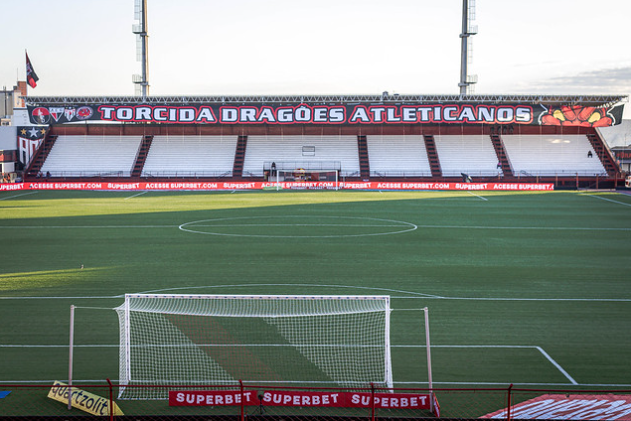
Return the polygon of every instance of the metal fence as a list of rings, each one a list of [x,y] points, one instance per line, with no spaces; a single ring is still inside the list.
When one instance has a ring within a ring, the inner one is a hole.
[[[631,390],[554,390],[503,388],[432,389],[406,388],[385,389],[372,386],[361,388],[306,388],[245,384],[241,383],[229,386],[171,385],[115,385],[108,380],[101,384],[69,385],[58,382],[52,385],[16,384],[0,384],[0,419],[11,420],[44,419],[52,417],[61,417],[78,421],[83,417],[117,420],[200,419],[212,418],[239,421],[249,419],[297,421],[383,420],[458,419],[490,418],[497,419],[631,419]],[[142,398],[144,392],[153,398]],[[73,398],[68,406],[68,395]],[[126,394],[134,399],[125,399]]]

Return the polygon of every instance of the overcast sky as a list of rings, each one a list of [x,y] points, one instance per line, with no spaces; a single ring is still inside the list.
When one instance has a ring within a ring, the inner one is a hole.
[[[403,94],[458,94],[462,0],[148,0],[150,95],[210,95],[221,94],[250,95],[283,94],[376,94],[386,91]],[[476,0],[477,35],[473,36],[473,60],[470,73],[478,74],[477,94],[631,94],[631,0]],[[25,80],[25,49],[40,80],[29,95],[133,95],[132,74],[140,74],[134,33],[134,0],[25,0],[15,1],[1,0],[3,45],[0,55],[0,86],[13,87],[17,79]],[[624,116],[631,118],[629,103]]]

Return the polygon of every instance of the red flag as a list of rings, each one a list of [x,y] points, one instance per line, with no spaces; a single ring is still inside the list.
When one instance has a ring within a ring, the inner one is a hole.
[[[34,70],[31,64],[30,60],[28,56],[28,53],[26,53],[26,76],[28,85],[29,85],[33,88],[37,87],[37,82],[39,79]]]

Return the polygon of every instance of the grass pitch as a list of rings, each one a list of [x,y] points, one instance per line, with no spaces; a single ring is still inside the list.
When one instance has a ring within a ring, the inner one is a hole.
[[[0,193],[0,230],[3,245],[0,272],[0,383],[50,383],[68,378],[69,305],[76,305],[74,382],[118,380],[118,323],[113,307],[121,305],[124,293],[281,294],[386,294],[392,296],[392,351],[395,386],[404,387],[427,385],[422,314],[411,310],[429,307],[434,382],[436,387],[462,387],[520,385],[547,388],[631,388],[631,275],[631,197],[612,193],[549,192],[545,193],[393,192],[58,192]]]

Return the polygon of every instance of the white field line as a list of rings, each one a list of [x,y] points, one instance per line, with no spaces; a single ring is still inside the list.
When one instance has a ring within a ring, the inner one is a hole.
[[[547,353],[539,346],[505,345],[431,345],[431,348],[449,348],[472,349],[534,349],[541,353],[555,368],[569,380],[572,385],[580,384],[575,380]],[[286,344],[175,344],[173,345],[153,345],[139,346],[140,348],[151,347],[163,348],[167,347],[173,348],[190,347],[293,347],[296,345]],[[69,345],[22,345],[0,344],[0,348],[42,348],[46,349],[55,348],[69,348]],[[340,348],[366,348],[383,347],[380,345],[320,345],[308,344],[307,347]],[[97,345],[74,345],[75,348],[118,348],[120,345],[106,344]],[[426,348],[425,345],[391,345],[391,348]]]
[[[365,290],[405,294],[409,295],[391,296],[391,299],[411,299],[418,300],[427,299],[450,300],[479,301],[526,301],[549,302],[631,302],[631,298],[627,299],[623,298],[531,298],[483,297],[464,297],[442,296],[410,291],[381,288],[346,285],[332,285],[328,284],[318,285],[309,284],[273,283],[258,283],[256,284],[230,284],[199,286],[191,286],[142,291],[137,293],[161,293],[185,290],[189,291],[191,290],[225,288],[256,287],[298,287],[337,288],[359,290]],[[52,300],[56,299],[63,300],[74,299],[78,300],[91,299],[117,299],[124,298],[124,294],[119,295],[107,296],[0,296],[0,300]],[[422,309],[395,309],[397,311],[421,311]]]
[[[398,227],[396,228],[404,227],[406,228],[410,226],[409,224],[324,224],[308,223],[288,224],[284,223],[272,224],[266,224],[195,224],[194,227],[265,227],[335,227],[352,228],[375,227]]]
[[[147,191],[144,191],[140,192],[131,196],[125,198],[124,200],[126,200],[137,197],[141,195],[143,195],[149,192]]]
[[[545,383],[493,382],[443,382],[433,381],[433,385],[455,385],[475,387],[476,386],[496,386],[502,388],[507,388],[511,383],[514,386],[537,387],[559,387],[563,388],[572,385],[568,383]],[[49,379],[47,380],[0,380],[0,384],[10,385],[15,384],[50,384],[60,379]],[[578,384],[577,386],[599,389],[612,388],[630,388],[631,384],[593,384]],[[104,384],[103,379],[73,379],[74,384]],[[394,381],[392,384],[402,386],[408,385],[413,386],[427,386],[429,382],[402,382]],[[120,383],[120,379],[110,379],[115,385]],[[317,384],[322,384],[322,382],[317,382]],[[302,383],[310,383],[308,382],[299,382]]]
[[[104,225],[86,225],[82,226],[70,225],[60,226],[56,225],[40,226],[27,226],[23,225],[9,226],[1,226],[0,224],[0,229],[14,228],[21,229],[111,229],[126,228],[124,229],[133,228],[143,229],[150,228],[178,228],[178,225]]]
[[[461,297],[439,296],[428,296],[423,298],[431,299],[454,300],[477,301],[527,301],[550,302],[631,302],[631,299],[619,298],[525,298],[517,297],[519,298],[501,297]],[[409,299],[419,297],[390,297],[392,298]]]
[[[447,225],[416,225],[420,228],[434,228],[457,229],[478,229],[501,230],[549,230],[584,231],[631,231],[631,228],[619,227],[613,227],[609,228],[605,227],[547,227],[507,226],[469,226]]]
[[[588,194],[583,193],[579,195],[582,196],[584,196],[596,198],[602,200],[621,205],[631,207],[631,204],[614,200],[599,196],[600,195]]]
[[[556,227],[512,226],[471,226],[449,225],[416,225],[409,223],[409,225],[398,224],[390,225],[383,224],[371,225],[357,225],[353,224],[349,225],[301,224],[281,224],[281,226],[291,227],[292,226],[326,226],[349,227],[355,228],[362,227],[398,227],[415,226],[419,228],[436,229],[457,229],[522,230],[543,230],[547,231],[551,230],[570,231],[631,231],[631,227]],[[0,225],[0,229],[86,229],[102,229],[133,228],[143,229],[150,228],[179,228],[183,225],[83,225],[79,226],[73,225],[65,225],[61,226],[57,225],[38,226],[22,225]],[[272,224],[263,224],[207,225],[196,224],[195,227],[200,226],[215,226],[219,227],[232,226],[275,226]]]
[[[553,359],[541,347],[537,346],[504,345],[431,345],[431,348],[490,348],[499,349],[503,348],[508,349],[535,349],[541,353],[548,361],[570,381],[574,386],[579,384]],[[425,345],[391,345],[392,348],[425,348]]]
[[[576,385],[578,384],[563,368],[544,351],[541,347],[537,346],[536,349],[542,353],[546,359],[547,359],[573,384]]]
[[[488,201],[488,199],[479,195],[476,194],[470,191],[468,191],[469,194],[478,198],[485,201]]]
[[[574,386],[573,384],[565,383],[528,383],[510,382],[510,383],[504,382],[441,382],[433,381],[433,385],[449,385],[472,386],[492,386],[507,387],[511,384],[514,386],[537,387],[545,386],[554,387],[559,387],[563,388],[569,386]],[[631,384],[604,384],[580,383],[575,386],[594,388],[596,389],[619,388],[627,388],[631,387]],[[428,385],[428,381],[422,382],[400,382],[394,381],[393,384],[398,385]]]
[[[5,200],[12,199],[18,197],[34,194],[39,193],[39,191],[34,191],[30,192],[27,192],[11,196],[7,197],[0,198],[0,200]]]

